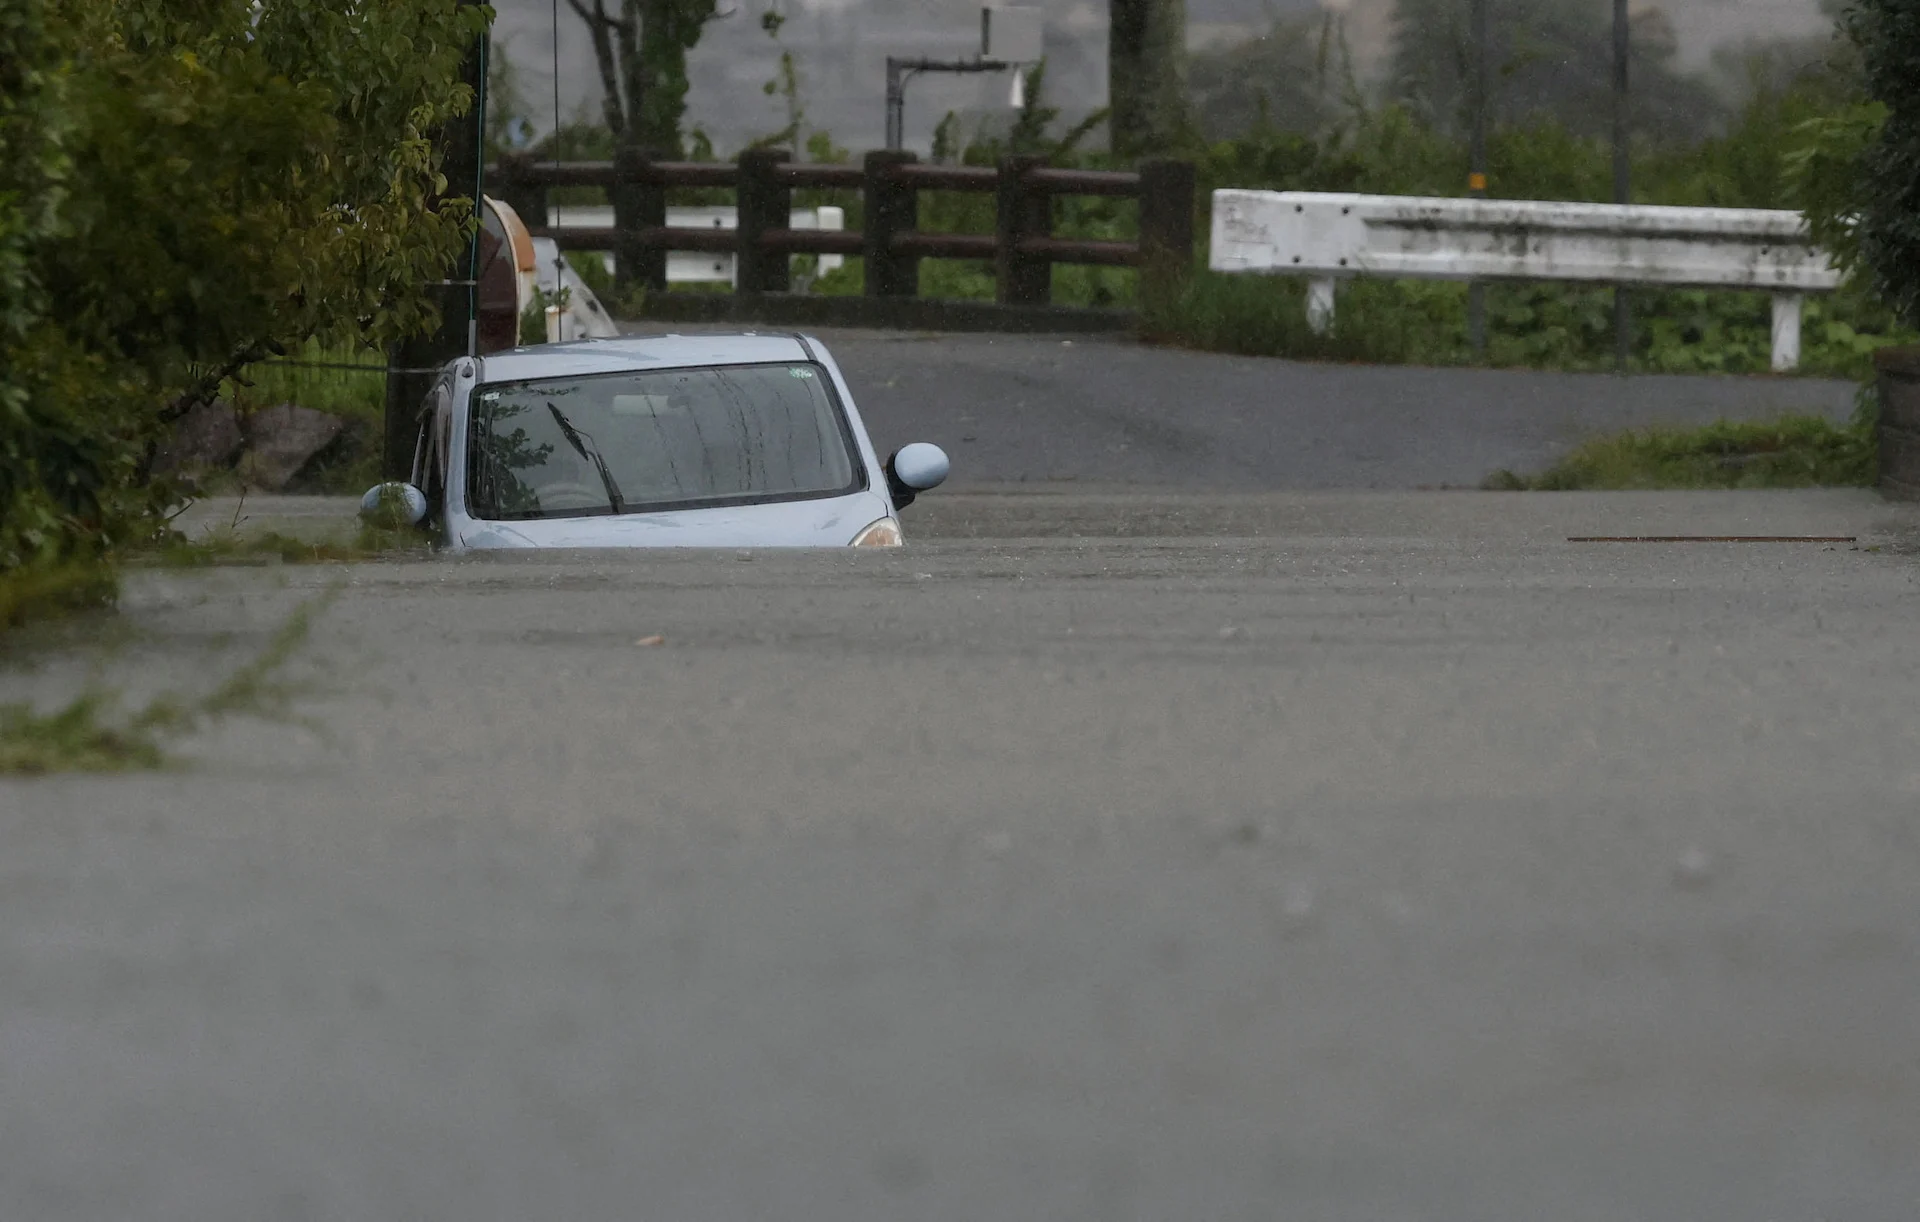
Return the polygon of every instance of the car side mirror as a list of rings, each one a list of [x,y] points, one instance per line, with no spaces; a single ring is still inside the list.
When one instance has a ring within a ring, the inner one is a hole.
[[[427,516],[428,502],[424,493],[412,484],[395,481],[376,485],[363,496],[359,511],[361,518],[373,525],[386,529],[401,529],[419,526]]]
[[[885,469],[889,486],[896,508],[903,508],[914,501],[918,494],[938,486],[949,476],[950,462],[945,452],[938,446],[928,443],[913,443],[899,449],[886,462]]]

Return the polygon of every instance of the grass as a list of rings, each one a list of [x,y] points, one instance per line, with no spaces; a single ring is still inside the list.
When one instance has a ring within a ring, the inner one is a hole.
[[[1818,417],[1790,416],[1766,422],[1723,422],[1696,429],[1657,428],[1592,439],[1541,474],[1529,477],[1498,471],[1482,485],[1491,490],[1540,490],[1774,489],[1873,485],[1876,479],[1877,449],[1871,409],[1863,407],[1849,423],[1840,426]]]
[[[314,341],[278,360],[269,360],[249,367],[241,378],[232,379],[224,389],[224,397],[243,413],[291,403],[375,428],[376,433],[384,417],[386,356],[375,348],[327,347]]]
[[[117,597],[118,584],[112,568],[105,563],[73,561],[58,565],[37,565],[0,573],[0,631],[17,628],[33,622],[64,617],[75,612],[111,606]]]
[[[1316,336],[1307,325],[1303,278],[1221,274],[1199,269],[1178,299],[1145,310],[1142,335],[1153,341],[1202,350],[1309,360],[1447,366],[1482,363],[1495,367],[1571,371],[1612,369],[1615,361],[1611,287],[1538,282],[1488,285],[1488,351],[1478,358],[1468,343],[1466,283],[1353,279],[1341,282],[1332,331]],[[1646,289],[1632,294],[1635,320],[1630,368],[1637,372],[1672,374],[1768,374],[1771,362],[1771,305],[1766,294]],[[1876,303],[1849,292],[1807,299],[1803,324],[1802,375],[1862,379],[1870,376],[1875,349],[1911,339]]]
[[[153,732],[130,726],[115,726],[105,723],[109,698],[100,693],[85,693],[54,714],[36,716],[26,704],[0,705],[0,776],[31,776],[65,772],[105,773],[157,769],[167,760]]]
[[[1150,341],[1240,355],[1371,363],[1447,363],[1445,351],[1430,342],[1430,337],[1452,329],[1456,321],[1446,294],[1430,291],[1447,286],[1417,285],[1414,292],[1397,292],[1386,282],[1360,281],[1344,284],[1332,326],[1326,334],[1314,334],[1306,317],[1306,281],[1297,278],[1218,274],[1198,271],[1175,301],[1147,307],[1142,316],[1142,336]],[[1464,308],[1458,322],[1464,327]]]
[[[59,773],[107,773],[154,770],[169,765],[165,742],[224,718],[247,715],[285,721],[295,720],[290,708],[296,690],[278,675],[309,637],[314,616],[337,595],[337,589],[298,607],[259,654],[240,666],[207,693],[190,700],[163,694],[132,713],[123,715],[113,694],[89,689],[53,713],[39,714],[25,703],[0,704],[0,776],[38,776]]]
[[[28,776],[70,772],[106,773],[157,769],[167,765],[166,741],[224,717],[249,715],[290,721],[293,690],[276,677],[309,635],[314,615],[336,595],[332,592],[297,609],[260,654],[238,667],[211,690],[192,700],[164,694],[136,710],[123,711],[112,693],[89,689],[52,713],[38,713],[24,703],[0,704],[0,776]],[[396,550],[422,547],[421,532],[364,524],[351,540],[303,540],[275,533],[244,534],[235,527],[192,540],[179,537],[119,554],[120,564],[194,568],[229,565],[340,563],[368,560]],[[74,563],[58,566],[41,566],[0,574],[0,631],[113,605],[119,590],[116,568],[105,562]]]
[[[222,530],[192,539],[177,537],[128,556],[129,562],[175,568],[195,568],[231,565],[355,563],[370,560],[399,551],[420,550],[426,546],[426,537],[415,529],[385,529],[364,523],[351,539],[302,539],[274,532],[244,534],[237,530]]]

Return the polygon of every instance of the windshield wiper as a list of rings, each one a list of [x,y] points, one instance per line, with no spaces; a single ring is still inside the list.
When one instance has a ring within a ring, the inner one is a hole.
[[[590,446],[591,439],[576,428],[555,404],[550,401],[546,405],[570,446],[583,459],[591,461],[594,465],[608,497],[611,509],[616,514],[623,514],[627,512],[622,495],[607,465],[594,444]]]

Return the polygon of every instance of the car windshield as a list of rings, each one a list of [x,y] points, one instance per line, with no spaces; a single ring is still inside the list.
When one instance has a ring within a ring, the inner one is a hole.
[[[848,493],[865,486],[864,470],[854,456],[849,430],[818,364],[792,363],[664,370],[480,385],[474,393],[468,457],[468,506],[475,517],[494,520],[576,516],[804,499]]]

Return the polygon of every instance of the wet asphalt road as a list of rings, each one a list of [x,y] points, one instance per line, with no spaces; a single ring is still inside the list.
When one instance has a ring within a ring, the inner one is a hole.
[[[1794,411],[1844,419],[1854,407],[1852,383],[1788,378],[1656,377],[1316,364],[1224,356],[1145,346],[1112,337],[931,335],[821,331],[846,374],[877,445],[887,449],[922,439],[948,449],[959,480],[980,483],[1079,481],[1205,491],[1367,488],[1477,487],[1495,469],[1537,472],[1589,436],[1654,425],[1699,425],[1725,419],[1763,419]]]
[[[148,573],[131,580],[122,616],[43,636],[39,667],[0,672],[0,697],[51,700],[83,683],[102,652],[130,696],[203,687],[259,646],[296,604],[339,586],[295,672],[312,729],[242,721],[197,737],[174,775],[0,783],[0,1217],[39,1220],[454,1219],[1292,1219],[1418,1222],[1818,1219],[1911,1222],[1920,1204],[1920,730],[1914,720],[1918,518],[1860,493],[1617,496],[1364,493],[1195,497],[936,495],[909,513],[918,544],[898,554],[689,554]],[[1569,534],[1857,534],[1858,545],[1579,545]]]

